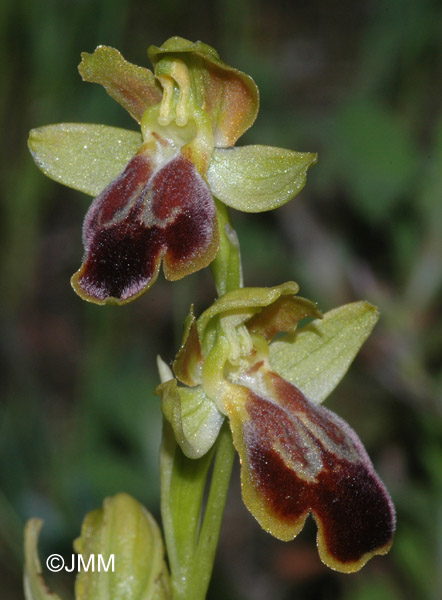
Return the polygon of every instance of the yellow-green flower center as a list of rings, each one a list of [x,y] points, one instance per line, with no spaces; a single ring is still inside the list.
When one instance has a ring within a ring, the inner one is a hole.
[[[214,141],[210,117],[203,108],[198,105],[192,84],[191,74],[186,64],[181,60],[169,57],[165,57],[156,65],[155,74],[163,89],[163,95],[160,103],[149,108],[143,115],[141,122],[141,128],[144,142],[156,146],[157,154],[167,160],[170,153],[181,151],[184,156],[194,163],[201,174],[205,175],[214,149]]]

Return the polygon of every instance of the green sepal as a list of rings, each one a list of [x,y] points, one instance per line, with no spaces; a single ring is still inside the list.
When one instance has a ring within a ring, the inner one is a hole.
[[[154,66],[155,66],[162,56],[172,53],[173,54],[186,53],[194,53],[207,59],[217,62],[221,62],[217,50],[201,41],[193,42],[179,36],[173,36],[167,40],[159,47],[152,45],[148,48],[148,56]]]
[[[195,459],[202,457],[212,447],[218,436],[224,417],[218,410],[215,405],[207,396],[201,386],[191,387],[180,387],[175,379],[159,385],[156,391],[161,394],[163,415],[172,426],[176,440],[184,453],[188,458]]]
[[[224,149],[215,149],[207,173],[207,179],[213,194],[229,207],[246,212],[261,212],[274,209],[286,203],[301,191],[306,182],[306,176],[308,168],[317,162],[317,153],[303,153],[273,147],[258,145]]]
[[[119,51],[111,47],[103,46],[98,46],[93,54],[82,52],[82,60],[78,68],[84,81],[96,83],[103,85],[110,96],[124,107],[139,124],[144,113],[149,107],[159,103],[162,97],[161,87],[154,75],[149,69],[132,64],[125,60]]]
[[[60,123],[31,130],[28,141],[28,145],[35,162],[45,175],[58,182],[93,196],[97,196],[109,183],[115,179],[132,157],[136,154],[142,143],[141,133],[103,125],[89,124]]]
[[[180,60],[184,62],[188,68],[191,76],[193,93],[198,104],[210,116],[214,135],[215,145],[219,147],[226,147],[233,146],[236,141],[255,121],[259,107],[259,94],[257,86],[251,77],[223,62],[215,49],[199,41],[194,43],[181,37],[175,36],[167,40],[161,47],[149,46],[148,55],[155,68],[155,74],[161,73],[162,68],[161,61]]]
[[[59,596],[47,588],[43,579],[41,565],[39,560],[37,547],[39,534],[43,523],[42,520],[33,518],[26,523],[25,530],[25,558],[24,581],[24,592],[26,600],[60,600]]]
[[[168,573],[164,558],[164,548],[161,533],[155,520],[145,508],[130,496],[122,493],[104,500],[102,508],[88,513],[83,523],[81,535],[74,543],[74,549],[81,554],[86,565],[90,556],[101,555],[106,566],[110,556],[114,554],[114,570],[80,570],[76,578],[75,589],[76,600],[157,600],[171,599]]]
[[[311,402],[320,403],[331,393],[344,376],[363,343],[367,339],[379,318],[378,309],[363,300],[342,306],[327,312],[321,320],[315,320],[298,331],[270,344],[270,364],[279,375],[299,388]]]

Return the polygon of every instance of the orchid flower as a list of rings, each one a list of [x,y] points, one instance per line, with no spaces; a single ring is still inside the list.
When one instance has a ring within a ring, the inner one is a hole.
[[[210,264],[218,253],[220,233],[214,196],[228,206],[247,212],[258,212],[273,209],[285,203],[300,191],[305,183],[307,169],[316,162],[316,154],[297,152],[259,145],[234,148],[236,141],[254,123],[259,103],[258,89],[251,77],[223,63],[214,49],[201,42],[194,43],[179,37],[172,37],[160,47],[151,46],[147,52],[155,71],[128,63],[116,49],[100,45],[93,54],[83,53],[79,71],[85,81],[102,84],[111,97],[121,104],[141,126],[141,133],[95,124],[57,124],[31,130],[29,147],[37,164],[46,175],[64,184],[96,197],[86,215],[83,227],[84,258],[81,266],[71,279],[74,290],[85,300],[99,304],[122,304],[138,297],[151,287],[157,278],[161,261],[166,279],[177,280]]]
[[[320,404],[338,383],[378,319],[377,309],[365,302],[348,304],[322,315],[313,303],[297,296],[298,286],[293,281],[274,288],[244,288],[231,291],[221,297],[196,320],[191,312],[186,324],[182,346],[173,364],[174,377],[163,361],[158,362],[163,382],[157,390],[162,395],[163,411],[184,454],[195,459],[205,454],[213,445],[224,419],[228,418],[235,446],[240,458],[243,501],[249,510],[265,530],[281,540],[290,540],[300,532],[309,513],[313,515],[318,528],[317,541],[320,559],[331,568],[344,572],[358,571],[373,555],[386,553],[390,549],[395,523],[394,509],[387,491],[377,475],[361,442],[349,425]],[[315,319],[297,331],[298,323],[307,318]]]

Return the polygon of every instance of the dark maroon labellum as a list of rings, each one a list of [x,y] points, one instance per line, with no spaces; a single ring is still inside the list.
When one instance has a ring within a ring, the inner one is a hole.
[[[205,182],[191,162],[179,154],[154,173],[148,153],[138,153],[127,165],[125,169],[93,202],[86,216],[83,231],[83,239],[86,252],[82,268],[73,276],[73,284],[77,292],[86,299],[100,303],[110,300],[119,302],[130,300],[148,289],[156,279],[162,257],[164,261],[165,276],[169,279],[177,279],[206,266],[213,259],[217,249],[216,213],[212,196]]]
[[[251,419],[244,424],[244,439],[251,478],[268,511],[289,527],[303,521],[311,511],[319,527],[322,542],[335,568],[358,564],[365,556],[377,553],[391,544],[395,523],[394,510],[389,496],[377,475],[357,435],[346,423],[326,408],[309,402],[298,389],[274,373],[269,373],[269,381],[274,390],[278,404],[249,391],[246,409]]]

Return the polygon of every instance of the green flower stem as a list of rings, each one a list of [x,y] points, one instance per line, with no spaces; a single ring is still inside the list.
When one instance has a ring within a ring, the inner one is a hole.
[[[218,252],[215,258],[211,264],[211,268],[217,291],[219,297],[229,291],[243,287],[242,272],[240,254],[240,247],[236,232],[231,223],[229,212],[227,207],[215,198],[217,212],[220,237],[220,244]]]
[[[224,423],[215,445],[206,455],[199,459],[190,459],[185,456],[176,442],[170,425],[164,421],[163,438],[160,455],[161,495],[161,508],[165,537],[172,580],[173,600],[204,600],[209,586],[231,474],[235,453],[231,433],[227,422]],[[220,247],[217,255],[211,266],[218,295],[223,295],[228,291],[242,287],[242,277],[239,242],[231,223],[227,207],[216,200],[220,238]],[[202,518],[204,496],[209,468],[214,458],[214,464],[207,499],[207,504]]]
[[[201,530],[189,585],[190,594],[186,600],[204,599],[209,585],[219,536],[223,513],[226,501],[235,454],[235,449],[233,445],[231,432],[227,422],[224,422],[217,441],[217,448],[207,505]]]
[[[200,459],[194,460],[186,458],[175,440],[171,427],[165,421],[160,458],[161,480],[161,507],[165,537],[172,580],[173,600],[204,600],[210,582],[220,529],[235,454],[230,429],[225,421],[214,448]],[[203,520],[201,525],[201,516],[208,472],[216,449],[216,452],[208,497]]]
[[[188,583],[198,541],[206,480],[213,455],[213,449],[200,459],[194,460],[189,459],[184,455],[176,442],[172,429],[164,419],[162,444],[160,452],[161,494],[161,509],[163,525],[170,569],[172,578],[173,600],[183,600],[188,597]]]

